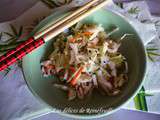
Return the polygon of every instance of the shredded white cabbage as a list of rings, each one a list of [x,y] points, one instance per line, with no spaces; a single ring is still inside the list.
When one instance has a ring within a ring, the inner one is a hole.
[[[72,100],[76,98],[82,99],[91,94],[94,88],[105,90],[104,91],[106,95],[116,95],[119,93],[121,88],[127,80],[128,65],[124,56],[118,51],[120,46],[121,46],[121,42],[113,40],[106,35],[110,35],[119,29],[117,28],[110,32],[111,33],[106,33],[101,25],[90,24],[90,25],[78,23],[75,27],[71,29],[73,31],[64,34],[58,35],[54,44],[54,50],[50,56],[49,55],[49,60],[42,62],[41,65],[43,75],[46,77],[53,75],[59,76],[59,79],[63,81],[64,85],[55,84],[55,87],[68,91],[68,100]]]

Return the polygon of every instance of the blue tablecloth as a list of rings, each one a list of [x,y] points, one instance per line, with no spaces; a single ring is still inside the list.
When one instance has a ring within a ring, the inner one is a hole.
[[[9,71],[0,72],[0,120],[15,120],[19,119],[21,120],[26,119],[30,119],[35,117],[38,115],[46,114],[51,111],[38,101],[36,99],[31,93],[27,87],[22,73],[22,69],[16,64],[14,64]],[[137,2],[125,2],[123,5],[123,9],[119,8],[116,6],[109,6],[106,8],[119,11],[120,13],[126,16],[135,27],[144,41],[145,44],[152,41],[152,44],[149,46],[155,46],[160,48],[160,42],[159,38],[160,34],[160,17],[156,17],[151,15],[148,9],[148,7],[145,1],[141,1]],[[47,7],[41,2],[37,2],[33,1],[29,2],[31,8],[26,11],[23,4],[20,8],[19,3],[17,7],[20,15],[19,18],[16,14],[12,14],[7,18],[2,18],[1,14],[5,14],[5,10],[9,9],[1,5],[7,5],[12,0],[6,0],[8,1],[1,0],[0,3],[1,8],[0,13],[0,21],[3,21],[3,23],[0,23],[0,32],[9,31],[11,29],[7,26],[11,23],[17,27],[21,25],[25,27],[31,26],[31,25],[35,19],[40,21],[43,16],[47,16],[54,12],[59,11],[57,10],[68,8],[65,6],[54,10]],[[154,96],[150,97],[146,97],[147,103],[148,108],[149,112],[160,112],[160,105],[159,101],[160,97],[160,92],[159,88],[160,84],[159,79],[160,81],[160,71],[156,70],[160,67],[160,59],[157,57],[154,62],[149,62],[148,68],[147,79],[144,85],[145,89],[149,92],[154,92]],[[141,12],[133,14],[128,13],[129,9],[134,7],[138,7]],[[135,109],[134,102],[132,101],[124,107],[130,109]],[[157,9],[160,7],[156,7],[150,6],[150,11],[151,9],[154,14],[158,15]],[[156,6],[160,4],[159,0],[155,0],[152,3],[148,1],[149,5],[153,5],[157,2]],[[15,0],[12,4],[9,5],[12,10],[16,9],[16,7],[11,5],[15,2],[20,2],[17,0]],[[4,41],[6,38],[6,36],[3,36],[1,41]],[[23,7],[23,14],[19,10]],[[4,20],[10,20],[9,22],[4,22]],[[146,23],[141,23],[142,19]],[[74,4],[69,5],[73,7],[75,3]],[[12,18],[17,18],[13,20],[11,20]],[[121,1],[127,1],[125,0],[118,0]]]

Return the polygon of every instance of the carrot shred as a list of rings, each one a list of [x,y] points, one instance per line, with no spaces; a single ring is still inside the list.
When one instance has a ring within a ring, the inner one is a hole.
[[[71,81],[70,80],[71,85],[75,86],[77,82],[77,80],[80,76],[84,68],[82,65],[77,72],[75,74]]]
[[[54,69],[55,67],[56,66],[49,64],[51,65],[46,66],[46,68],[50,69]]]
[[[87,31],[83,33],[83,35],[88,36],[92,35],[93,33]]]
[[[70,37],[69,42],[74,43],[75,43],[76,39],[75,38],[71,38]]]

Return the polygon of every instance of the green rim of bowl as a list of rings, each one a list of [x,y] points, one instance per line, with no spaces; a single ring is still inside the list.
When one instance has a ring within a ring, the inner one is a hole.
[[[111,13],[120,17],[131,26],[132,26],[133,31],[137,34],[137,36],[139,39],[141,43],[145,54],[144,57],[145,57],[144,60],[145,58],[144,65],[144,74],[140,84],[137,88],[138,89],[134,91],[130,97],[120,105],[108,112],[100,114],[92,115],[76,115],[68,113],[63,113],[59,112],[58,114],[62,115],[62,116],[74,118],[79,119],[91,119],[103,117],[111,114],[117,111],[123,106],[129,102],[130,102],[131,99],[134,98],[141,88],[144,82],[146,76],[147,68],[147,60],[146,53],[147,53],[143,43],[142,40],[139,35],[135,29],[129,22],[126,17],[117,12],[109,10]],[[41,99],[37,94],[29,85],[26,79],[23,68],[23,65],[22,66],[22,72],[27,85],[30,90],[35,97],[38,98],[39,101],[51,110],[51,114],[53,109],[54,111],[54,108]],[[46,22],[47,20],[48,19],[54,16],[56,14],[52,14],[52,15],[48,17],[43,20],[42,21],[35,29],[39,27],[38,26],[43,22]],[[106,9],[101,9],[102,11],[106,11]],[[29,35],[30,36],[34,35],[33,34],[33,33]],[[23,62],[21,63],[23,64]]]

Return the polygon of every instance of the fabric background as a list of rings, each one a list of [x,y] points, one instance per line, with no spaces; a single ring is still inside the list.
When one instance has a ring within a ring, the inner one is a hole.
[[[27,87],[22,73],[22,69],[16,64],[14,64],[9,71],[0,72],[0,118],[2,120],[16,120],[31,119],[37,116],[40,116],[44,114],[50,113],[51,111],[38,101],[36,99],[31,93]],[[125,16],[135,28],[138,32],[143,40],[143,41],[146,46],[152,46],[160,48],[160,42],[159,38],[160,34],[160,21],[160,17],[158,17],[159,13],[159,7],[154,7],[160,5],[158,0],[152,0],[155,2],[147,1],[135,1],[129,2],[125,0],[120,1],[125,1],[123,5],[124,9],[118,7],[112,3],[105,7],[113,11],[117,11]],[[70,4],[59,8],[54,9],[50,9],[41,2],[37,2],[36,0],[29,0],[25,1],[17,0],[0,0],[0,32],[6,31],[10,31],[9,24],[11,23],[17,27],[21,25],[27,27],[31,25],[35,19],[38,19],[44,16],[47,16],[53,13],[62,9],[66,9],[70,7],[74,7],[76,2]],[[158,70],[160,66],[160,58],[156,57],[154,62],[148,62],[148,70],[146,80],[144,86],[147,92],[155,93],[150,97],[146,97],[149,112],[153,112],[160,113],[160,105],[159,101],[160,97],[160,92],[159,88],[160,84],[159,79],[160,81],[160,71]],[[140,11],[139,13],[133,14],[128,13],[129,8],[135,7],[139,7]],[[124,107],[126,109],[136,109],[133,100]],[[2,42],[6,41],[6,36],[4,36],[1,41]],[[147,44],[151,42],[153,44]]]

